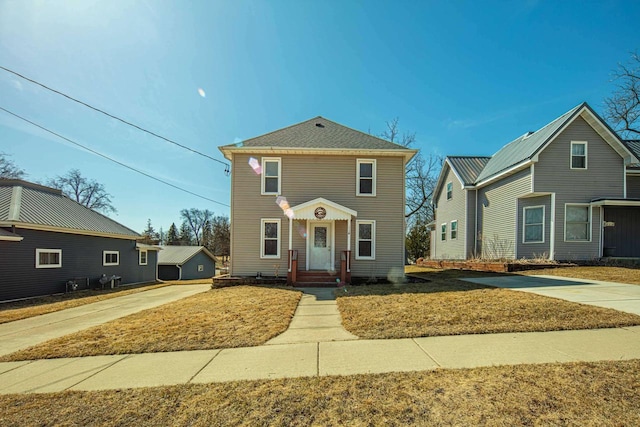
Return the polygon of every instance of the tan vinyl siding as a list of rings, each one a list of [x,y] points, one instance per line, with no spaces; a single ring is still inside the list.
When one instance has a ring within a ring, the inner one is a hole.
[[[628,174],[627,177],[627,198],[634,199],[640,199],[640,175],[636,175]]]
[[[434,259],[462,259],[466,258],[465,249],[466,213],[465,212],[465,201],[467,191],[463,189],[461,183],[449,167],[445,166],[447,170],[437,202],[436,221],[436,232],[435,253],[430,256]],[[457,239],[451,240],[451,221],[458,221]],[[447,234],[445,242],[441,240],[441,224],[447,223]],[[447,183],[452,182],[452,198],[447,201]]]
[[[517,241],[518,243],[517,258],[548,258],[550,253],[550,237],[551,201],[551,195],[546,196],[521,198],[518,204],[518,230]],[[524,243],[523,239],[524,219],[523,213],[525,207],[535,207],[537,206],[544,206],[544,228],[543,226],[544,239],[544,243]]]
[[[518,217],[517,208],[517,199],[531,191],[531,180],[530,169],[527,168],[478,190],[478,218],[479,237],[481,243],[483,257],[494,258],[506,258],[511,259],[517,256],[515,252],[517,243],[516,228],[516,222]]]
[[[589,259],[599,256],[600,240],[599,223],[599,209],[592,209],[591,242],[564,242],[565,212],[565,203],[586,203],[599,198],[622,198],[624,194],[624,163],[619,154],[600,137],[598,133],[579,116],[546,148],[539,155],[539,161],[535,165],[534,188],[536,192],[556,192],[555,221],[555,260]],[[570,169],[570,160],[571,141],[587,141],[587,170]]]
[[[365,155],[360,156],[282,155],[282,196],[286,197],[291,207],[321,197],[357,211],[359,216],[352,219],[352,275],[357,276],[385,276],[392,267],[402,268],[404,264],[403,244],[404,240],[404,161],[402,157],[376,157],[376,197],[356,197],[356,159],[373,157]],[[260,196],[260,177],[256,175],[248,164],[249,154],[235,154],[233,159],[232,198],[232,258],[231,274],[241,276],[254,275],[259,271],[266,275],[272,275],[276,262],[280,267],[280,272],[286,272],[289,229],[289,221],[275,201],[276,196]],[[281,260],[260,260],[260,218],[280,218],[282,227],[281,234]],[[376,260],[355,260],[355,219],[376,221]],[[306,243],[299,231],[299,226],[306,232],[306,221],[294,221],[293,238],[293,248],[299,250],[299,269],[304,270],[306,266]],[[346,221],[335,221],[335,267],[339,268],[340,250],[346,250]]]

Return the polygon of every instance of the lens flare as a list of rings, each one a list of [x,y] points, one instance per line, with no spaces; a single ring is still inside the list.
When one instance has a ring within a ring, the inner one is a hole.
[[[248,163],[256,174],[260,176],[262,172],[262,168],[258,160],[252,157],[250,157]]]
[[[206,93],[205,92],[202,88],[198,88],[198,93],[201,97],[205,98],[206,97]]]

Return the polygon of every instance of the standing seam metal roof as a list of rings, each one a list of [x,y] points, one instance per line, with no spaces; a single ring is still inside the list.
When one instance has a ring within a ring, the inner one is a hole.
[[[134,239],[141,237],[138,233],[111,219],[76,202],[64,195],[58,190],[19,180],[0,180],[0,221],[5,222],[23,223],[47,226],[65,229],[109,234],[130,237]],[[17,205],[18,218],[9,218],[11,204]],[[13,188],[20,188],[21,196],[18,200],[14,200]]]
[[[447,159],[455,171],[462,180],[464,185],[473,185],[477,178],[492,157],[480,156],[448,156]]]
[[[199,252],[202,251],[215,261],[215,257],[203,246],[164,246],[158,256],[158,265],[181,265],[185,263]]]

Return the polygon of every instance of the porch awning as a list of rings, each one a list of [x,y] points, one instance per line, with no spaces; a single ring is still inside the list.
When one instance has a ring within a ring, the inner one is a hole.
[[[617,206],[636,207],[640,207],[640,199],[607,199],[603,198],[601,199],[596,199],[591,201],[591,206]]]
[[[291,208],[294,214],[294,219],[301,220],[349,220],[353,217],[357,217],[357,211],[351,209],[326,199],[322,198],[317,198],[304,203],[303,203]]]

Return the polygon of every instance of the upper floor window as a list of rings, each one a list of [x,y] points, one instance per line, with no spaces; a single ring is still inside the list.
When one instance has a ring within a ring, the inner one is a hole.
[[[148,254],[146,250],[140,250],[139,255],[139,265],[147,265],[148,262],[147,259]]]
[[[362,196],[376,196],[376,159],[357,159],[357,195]]]
[[[357,246],[356,259],[368,259],[375,260],[375,221],[371,220],[357,220],[356,225],[357,237],[356,235]]]
[[[524,218],[523,241],[525,243],[544,243],[544,206],[536,206],[534,207],[524,207]]]
[[[453,240],[457,239],[457,229],[458,221],[456,220],[452,221],[451,222],[450,236],[451,240]]]
[[[119,264],[119,251],[103,251],[103,266],[118,266]]]
[[[453,199],[452,198],[452,192],[453,186],[452,182],[448,182],[446,186],[446,196],[447,200]]]
[[[443,224],[441,224],[441,239],[442,241],[446,241],[447,231],[447,224],[445,223]]]
[[[587,142],[573,141],[571,143],[571,169],[587,169]]]
[[[36,260],[36,268],[62,268],[62,249],[36,249],[35,262]]]
[[[276,158],[262,157],[262,183],[261,194],[266,195],[279,195],[281,192],[281,158]]]
[[[589,210],[589,205],[565,205],[565,241],[590,241],[591,237],[590,238],[591,220]]]
[[[280,219],[261,219],[261,258],[271,258],[280,259],[280,226],[281,222]]]

